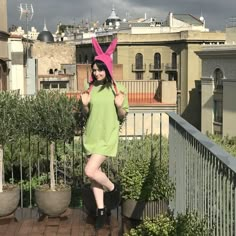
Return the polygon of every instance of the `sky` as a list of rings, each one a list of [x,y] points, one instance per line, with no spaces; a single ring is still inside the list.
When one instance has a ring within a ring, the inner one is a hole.
[[[18,9],[21,3],[33,4],[34,14],[32,20],[28,21],[29,30],[33,25],[38,31],[42,31],[44,26],[44,20],[46,23],[47,29],[53,33],[56,31],[58,23],[73,25],[88,21],[98,22],[101,24],[110,16],[112,8],[114,6],[116,13],[121,19],[140,18],[145,16],[148,18],[154,17],[160,20],[165,20],[169,12],[173,12],[175,14],[190,14],[198,18],[202,15],[205,19],[206,25],[211,31],[220,30],[224,30],[230,19],[235,18],[235,26],[236,24],[236,0],[158,0],[115,0],[111,1],[107,0],[30,0],[23,1],[19,0],[7,0],[8,10],[8,28],[12,25],[22,26],[25,30],[26,26],[26,18],[24,17],[20,18],[20,13]]]

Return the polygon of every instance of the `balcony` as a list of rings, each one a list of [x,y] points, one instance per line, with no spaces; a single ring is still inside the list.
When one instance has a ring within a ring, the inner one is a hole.
[[[155,96],[157,91],[158,85],[159,84],[158,81],[154,80],[146,81],[140,80],[142,81],[135,81],[129,80],[131,81],[125,80],[127,81],[119,81],[119,83],[123,84],[127,90],[128,94],[128,99],[130,104],[133,105],[142,104],[140,105],[149,104],[158,104],[158,101]]]
[[[129,103],[132,106],[160,106],[162,107],[167,106],[171,106],[173,109],[176,105],[176,83],[175,81],[171,81],[145,80],[139,80],[141,81],[133,80],[123,80],[121,81],[117,81],[117,83],[124,85],[127,90],[128,97]],[[80,95],[79,91],[70,91],[66,92],[69,97],[73,96],[79,99]],[[159,85],[162,84],[162,86]]]
[[[140,64],[142,65],[138,64],[132,64],[132,72],[145,72],[146,70],[146,64]]]
[[[149,64],[149,72],[156,72],[160,71],[160,72],[164,70],[164,64],[163,63],[160,65]]]
[[[177,72],[178,70],[178,65],[176,64],[167,63],[166,65],[165,63],[165,71],[168,72]]]
[[[169,206],[175,213],[187,211],[186,209],[193,210],[197,210],[202,217],[207,216],[207,223],[209,228],[214,227],[214,235],[236,235],[236,215],[236,159],[227,153],[182,118],[173,112],[141,111],[131,107],[129,114],[120,134],[121,140],[126,141],[133,139],[141,139],[147,135],[152,135],[157,134],[168,139],[169,159],[169,174],[175,185],[176,189],[174,198],[170,201]],[[33,199],[33,189],[32,182],[34,176],[47,176],[48,172],[42,168],[44,161],[48,160],[48,146],[33,139],[29,139],[25,144],[25,150],[23,150],[23,142],[12,143],[9,150],[9,160],[12,160],[8,173],[8,178],[19,180],[21,184],[21,199],[19,207],[16,214],[9,218],[0,219],[0,233],[3,235],[8,232],[8,235],[15,235],[16,231],[20,235],[71,235],[74,231],[73,235],[86,234],[95,235],[91,221],[86,216],[83,210],[83,204],[72,202],[70,209],[63,215],[59,218],[42,218],[35,205]],[[71,143],[67,143],[57,148],[57,158],[55,161],[57,181],[61,179],[73,186],[75,190],[79,190],[80,181],[83,180],[83,172],[84,158],[81,152],[81,138],[76,136]],[[119,210],[112,212],[111,220],[107,227],[101,235],[120,235],[124,228],[125,221]],[[153,142],[151,146],[157,146],[161,157],[163,150],[162,142],[157,143]],[[23,180],[28,181],[29,187],[27,191],[23,191]],[[122,152],[124,157],[128,159],[128,152],[125,148]],[[28,156],[26,163],[23,161],[23,154]],[[144,150],[142,155],[147,155]],[[108,166],[108,175],[110,170]]]

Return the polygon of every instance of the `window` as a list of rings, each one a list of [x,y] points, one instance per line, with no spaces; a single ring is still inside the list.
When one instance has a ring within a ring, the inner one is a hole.
[[[91,62],[93,62],[95,57],[93,54],[91,57]]]
[[[222,116],[223,118],[223,106],[222,101],[218,100],[214,100],[214,122],[222,123],[223,119]]]
[[[80,53],[79,56],[78,63],[82,63],[82,57]]]
[[[172,67],[173,69],[177,69],[177,55],[174,51],[174,53],[172,53]]]
[[[45,82],[41,82],[41,87],[42,89],[46,89],[59,90],[57,89],[63,90],[67,89],[68,84],[69,85],[68,81],[53,81],[55,82],[45,81],[47,82],[43,81]]]
[[[213,74],[214,79],[214,83],[215,89],[222,89],[223,87],[223,82],[222,84],[223,80],[223,71],[222,73],[221,69],[217,68],[214,72],[214,76]]]
[[[156,71],[158,72],[154,72],[153,75],[153,79],[156,80],[161,80],[161,71]]]
[[[88,56],[86,54],[84,58],[84,63],[87,63],[88,61]]]
[[[46,82],[42,83],[43,90],[44,89],[50,89],[50,83],[44,83]]]
[[[160,53],[155,53],[154,58],[154,69],[161,69],[161,57]]]
[[[137,53],[139,54],[136,54],[135,61],[135,68],[138,69],[143,69],[143,55],[141,53]]]
[[[161,57],[160,53],[155,53],[154,56],[154,68],[152,69],[161,69]],[[161,80],[161,71],[156,71],[154,72],[153,73],[153,78],[151,79],[157,80]]]
[[[168,80],[171,81],[177,81],[177,72],[173,72],[175,71],[168,73]]]
[[[143,73],[141,72],[136,72],[136,80],[142,80],[143,78]]]
[[[67,82],[60,82],[59,85],[59,89],[66,89],[67,87]]]
[[[142,71],[143,67],[143,55],[141,53],[137,53],[135,59],[135,69],[141,69]],[[143,72],[136,72],[136,80],[142,80],[143,78]]]
[[[57,89],[58,87],[58,83],[54,82],[51,83],[51,88],[53,89]]]

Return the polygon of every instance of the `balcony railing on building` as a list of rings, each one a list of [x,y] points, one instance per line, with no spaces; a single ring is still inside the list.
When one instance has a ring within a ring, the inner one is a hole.
[[[178,71],[178,65],[174,63],[166,63],[165,66],[165,71],[173,72],[171,71],[176,72]]]
[[[123,84],[127,90],[128,94],[128,99],[131,104],[149,104],[158,103],[158,101],[157,96],[156,96],[159,83],[155,80],[145,81],[142,80],[138,81],[131,81],[133,80],[127,81],[128,80],[124,81],[119,81],[119,83]]]
[[[132,72],[145,72],[146,70],[146,64],[132,64]]]
[[[172,106],[176,106],[176,82],[174,81],[152,80],[147,81],[145,80],[133,81],[135,80],[123,80],[121,81],[117,81],[117,83],[124,85],[127,91],[128,99],[130,104],[133,105],[140,105],[138,106],[147,105],[159,106],[168,104]],[[80,96],[80,91],[70,91],[66,92],[68,96],[75,96],[78,100]]]
[[[164,69],[164,64],[162,63],[157,65],[153,64],[149,64],[149,70],[150,72],[154,72],[163,71]]]

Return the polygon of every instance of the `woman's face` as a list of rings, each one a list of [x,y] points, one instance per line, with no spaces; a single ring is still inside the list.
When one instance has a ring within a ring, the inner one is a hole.
[[[99,70],[96,64],[94,64],[92,70],[92,72],[94,76],[97,80],[103,80],[106,76],[105,70]]]

